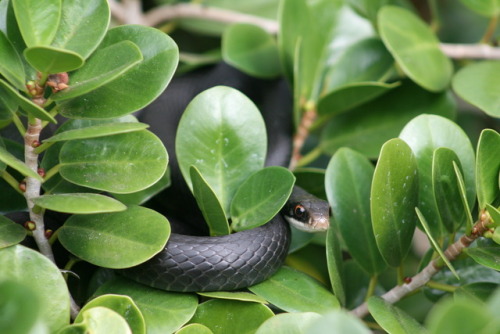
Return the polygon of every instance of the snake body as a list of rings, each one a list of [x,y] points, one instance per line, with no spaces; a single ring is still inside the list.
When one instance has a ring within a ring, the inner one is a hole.
[[[228,85],[238,89],[250,97],[259,107],[265,120],[269,139],[268,155],[266,165],[286,165],[289,160],[291,148],[291,107],[288,92],[282,82],[269,82],[251,78],[222,63],[211,69],[203,70],[173,80],[163,95],[138,116],[140,120],[151,125],[151,130],[160,137],[171,154],[170,165],[172,177],[172,186],[157,199],[158,203],[157,211],[163,211],[172,224],[180,217],[182,224],[173,224],[173,230],[180,233],[172,233],[164,249],[151,259],[138,266],[120,271],[122,274],[138,282],[157,288],[170,291],[212,291],[240,289],[260,282],[268,278],[282,266],[288,251],[290,242],[290,227],[285,220],[299,213],[292,222],[304,227],[312,217],[303,214],[304,207],[299,203],[301,199],[305,199],[304,204],[317,212],[316,206],[320,201],[311,199],[301,188],[296,188],[284,209],[267,223],[257,228],[224,236],[213,237],[184,235],[188,226],[204,226],[200,212],[180,173],[174,152],[174,135],[181,115],[189,101],[202,91],[215,85]],[[321,201],[322,210],[320,219],[324,229],[328,224],[328,203]],[[255,91],[255,87],[261,87],[260,91]]]

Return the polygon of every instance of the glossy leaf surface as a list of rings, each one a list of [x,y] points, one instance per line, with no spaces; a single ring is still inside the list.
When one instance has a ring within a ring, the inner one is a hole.
[[[150,209],[135,206],[125,211],[114,213],[86,215],[72,215],[61,228],[59,234],[59,239],[63,246],[76,256],[96,265],[111,268],[124,268],[134,266],[147,260],[163,249],[170,234],[170,226],[165,217]]]
[[[365,326],[363,322],[354,316],[344,311],[338,310],[326,314],[321,318],[316,321],[307,329],[306,333],[309,334],[337,333],[362,334],[368,334],[372,332]]]
[[[308,327],[321,317],[318,313],[310,312],[299,312],[295,313],[282,313],[270,318],[263,323],[259,328],[255,334],[265,334],[269,333],[280,334],[303,334],[307,333]]]
[[[176,152],[182,174],[188,185],[192,188],[189,172],[189,168],[193,165],[198,168],[221,202],[225,212],[230,212],[230,202],[240,184],[252,173],[263,167],[266,153],[267,142],[264,122],[256,106],[245,96],[233,88],[218,86],[207,90],[201,93],[193,99],[186,109],[179,124],[176,140]]]
[[[34,199],[34,202],[37,206],[54,211],[75,214],[88,214],[112,212],[123,211],[127,209],[127,207],[118,201],[110,197],[98,194],[84,193],[74,193],[72,194],[65,194],[43,195]]]
[[[25,82],[25,74],[23,64],[19,55],[12,44],[2,31],[0,31],[0,74],[8,80],[12,84],[18,89],[23,90],[25,89],[24,80]]]
[[[374,168],[367,158],[355,151],[348,148],[341,148],[332,158],[327,168],[325,183],[329,201],[335,221],[344,242],[353,258],[362,266],[364,270],[373,275],[381,272],[386,266],[377,246],[372,225],[370,209],[370,191]]]
[[[383,329],[392,334],[419,334],[423,332],[424,328],[420,323],[410,316],[404,311],[379,297],[371,297],[368,301],[368,309],[379,325],[381,325]]]
[[[478,144],[476,160],[476,187],[478,200],[480,209],[484,209],[487,204],[491,204],[497,197],[500,191],[499,186],[498,179],[500,171],[500,159],[498,159],[498,153],[500,150],[500,134],[492,129],[486,129],[482,131]]]
[[[330,283],[332,287],[332,290],[342,306],[345,306],[346,302],[346,294],[344,286],[343,264],[341,244],[336,229],[330,221],[330,227],[327,232],[326,243],[326,251],[327,261],[328,275],[330,279]]]
[[[288,199],[293,189],[295,178],[289,170],[283,167],[274,166],[265,168],[249,176],[241,185],[236,192],[231,204],[230,211],[231,209],[232,226],[234,230],[238,231],[250,229],[264,224],[271,220],[281,209]]]
[[[499,271],[500,269],[500,246],[493,246],[491,247],[480,247],[468,248],[464,249],[464,252],[474,259],[478,263],[482,265],[493,269]]]
[[[58,0],[36,1],[38,0],[13,0],[12,2],[17,22],[24,41],[28,47],[48,45],[52,42],[59,24],[61,11],[62,1]]]
[[[417,205],[418,197],[418,181],[417,162],[409,146],[400,139],[392,139],[383,146],[374,174],[371,191],[371,213],[376,243],[384,260],[393,267],[399,266],[406,256],[409,250],[416,223],[414,209]]]
[[[13,245],[17,244],[25,238],[26,234],[26,230],[20,225],[15,223],[6,217],[4,216],[0,216],[0,249]]]
[[[83,312],[79,322],[65,328],[59,333],[63,334],[82,333],[92,333],[99,334],[114,333],[133,334],[125,319],[116,312],[106,307],[98,306],[86,310]]]
[[[47,46],[36,46],[25,49],[24,56],[28,63],[40,72],[45,73],[52,74],[72,71],[79,68],[84,64],[84,60],[81,56],[74,52]]]
[[[268,301],[261,297],[251,293],[243,291],[217,291],[213,292],[198,292],[199,295],[206,297],[217,299],[237,300],[239,301],[254,302],[264,304],[268,304]]]
[[[0,146],[0,161],[2,162],[26,176],[34,178],[40,181],[44,181],[43,180],[40,175],[39,175],[27,166],[25,163],[18,159],[12,154],[4,148],[5,147]]]
[[[0,332],[12,334],[22,334],[35,332],[36,323],[39,319],[41,311],[40,303],[34,292],[26,284],[22,284],[13,280],[5,280],[0,283],[0,296],[2,296],[0,303],[0,314],[3,314],[0,318]]]
[[[378,24],[381,37],[384,43],[396,60],[404,72],[413,80],[424,88],[435,92],[444,90],[449,84],[453,71],[451,62],[443,53],[440,49],[438,40],[429,27],[414,14],[405,9],[393,6],[386,6],[381,9],[378,14]]]
[[[73,140],[83,139],[94,138],[113,135],[118,134],[131,132],[143,130],[150,126],[144,123],[132,122],[118,122],[116,123],[99,124],[92,126],[64,131],[57,134],[44,140],[44,142],[55,142]]]
[[[175,333],[178,334],[213,334],[213,332],[207,327],[201,324],[193,323],[194,324],[189,324],[185,326]]]

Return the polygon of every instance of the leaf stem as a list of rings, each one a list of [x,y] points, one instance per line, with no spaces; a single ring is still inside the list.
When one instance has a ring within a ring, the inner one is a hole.
[[[485,32],[480,41],[480,43],[488,44],[491,41],[496,29],[497,23],[498,25],[498,21],[499,15],[492,17],[489,22],[488,26]]]
[[[61,166],[62,165],[58,164],[57,165],[48,170],[45,174],[44,181],[45,182],[58,173]]]
[[[432,289],[434,289],[453,293],[457,288],[456,286],[448,285],[450,284],[445,284],[430,280],[430,281],[426,283],[426,286]]]
[[[15,190],[20,194],[23,195],[25,194],[20,190],[19,186],[19,182],[9,173],[6,171],[2,171],[1,173],[1,177]]]
[[[11,113],[13,114],[13,118],[12,118],[15,125],[20,134],[20,135],[24,137],[25,133],[26,133],[26,129],[19,117],[16,113]]]
[[[398,285],[402,285],[404,282],[404,268],[402,263],[396,268],[397,270],[397,281]]]
[[[441,24],[439,12],[438,5],[436,0],[428,0],[428,3],[431,14],[431,23],[430,25],[432,30],[435,32],[439,31]]]
[[[300,158],[301,159],[297,161],[296,166],[297,167],[301,167],[305,166],[309,164],[315,160],[321,155],[322,151],[322,149],[318,146],[309,152],[305,155]]]
[[[371,296],[373,296],[378,280],[378,275],[374,274],[376,275],[371,276],[368,287],[365,299],[366,302]]]

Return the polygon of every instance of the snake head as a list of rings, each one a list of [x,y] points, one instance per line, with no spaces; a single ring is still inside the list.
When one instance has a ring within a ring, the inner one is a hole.
[[[285,218],[291,225],[300,230],[307,232],[318,232],[325,231],[329,228],[330,208],[328,202],[320,199],[307,193],[298,187],[295,187],[293,195],[285,206],[282,212]]]

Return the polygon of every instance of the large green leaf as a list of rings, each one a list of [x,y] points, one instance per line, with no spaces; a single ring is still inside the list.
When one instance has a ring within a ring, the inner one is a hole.
[[[481,62],[462,68],[455,76],[453,80],[453,88],[457,94],[465,100],[481,109],[489,115],[493,117],[500,118],[500,98],[498,92],[495,88],[500,84],[500,77],[496,74],[500,72],[500,62],[496,61],[488,61],[486,62]],[[481,78],[481,80],[477,80],[477,78]]]
[[[361,154],[348,148],[341,148],[332,158],[328,164],[325,181],[327,194],[335,221],[344,242],[353,258],[371,275],[379,274],[386,266],[377,247],[371,221],[370,208],[370,191],[374,168],[367,158]]]
[[[73,140],[94,138],[113,135],[137,131],[143,130],[149,127],[149,125],[144,123],[134,122],[118,122],[116,123],[111,123],[97,124],[92,126],[69,130],[60,132],[57,134],[44,140],[43,142],[50,142],[48,143],[63,141]]]
[[[0,249],[3,248],[20,243],[24,239],[26,235],[26,230],[20,225],[15,223],[9,219],[4,216],[0,216]]]
[[[70,79],[70,86],[66,89],[51,96],[52,100],[59,101],[70,99],[82,95],[99,88],[121,76],[144,59],[139,48],[133,43],[129,41],[120,41],[105,48],[101,48],[91,56],[83,68],[71,74]],[[113,59],[113,61],[108,61],[108,59]]]
[[[216,291],[212,292],[198,292],[197,294],[201,296],[217,299],[223,299],[243,301],[260,303],[263,304],[268,304],[268,301],[261,297],[249,292],[241,291]]]
[[[117,277],[100,286],[96,294],[104,294],[108,293],[126,295],[131,297],[142,313],[144,317],[148,334],[161,334],[174,332],[189,320],[193,315],[198,305],[198,298],[195,294],[169,292],[152,288],[126,279]]]
[[[348,112],[334,117],[326,126],[322,133],[320,147],[325,153],[332,154],[341,147],[346,146],[356,150],[373,159],[377,158],[381,147],[385,141],[397,136],[406,124],[413,118],[423,113],[437,114],[445,117],[452,118],[455,112],[455,103],[451,94],[441,93],[431,93],[422,89],[408,81],[404,81],[403,84],[377,99]]]
[[[63,145],[59,157],[61,166],[60,171],[61,175],[67,180],[78,185],[116,193],[130,193],[145,189],[158,181],[165,173],[168,161],[168,155],[161,141],[153,134],[146,130],[132,132],[105,137],[68,141]]]
[[[326,313],[323,317],[317,320],[306,329],[306,334],[342,333],[357,334],[368,334],[372,333],[361,320],[343,310],[337,310],[330,312]]]
[[[493,246],[489,247],[481,247],[467,248],[463,251],[472,258],[478,263],[480,264],[498,271],[500,270],[500,246]]]
[[[411,317],[404,311],[379,297],[373,296],[368,301],[368,308],[371,314],[380,326],[389,333],[394,334],[421,334],[424,332],[424,328],[418,321]]]
[[[23,65],[21,59],[12,44],[2,31],[0,31],[0,74],[4,77],[19,90],[25,90],[25,74]]]
[[[272,78],[277,76],[281,73],[281,69],[279,61],[278,50],[276,43],[273,37],[263,29],[257,26],[250,24],[241,23],[230,26],[225,30],[222,41],[222,54],[225,61],[233,66],[246,73],[253,76],[265,78]]]
[[[111,194],[117,199],[128,206],[133,205],[141,205],[143,204],[156,195],[170,186],[171,182],[170,169],[169,171],[168,167],[165,173],[160,180],[151,186],[143,190],[137,192],[126,194]]]
[[[249,229],[265,224],[273,218],[282,208],[288,199],[292,191],[295,180],[295,178],[289,170],[282,167],[275,166],[265,168],[249,176],[241,185],[236,192],[231,204],[231,209],[232,228],[237,231]]]
[[[249,287],[249,290],[264,298],[274,305],[283,310],[289,312],[314,312],[323,313],[332,309],[340,308],[337,298],[320,283],[304,273],[288,267],[281,267],[277,273],[267,280],[253,286]]]
[[[110,197],[102,195],[89,193],[73,193],[71,194],[65,194],[43,195],[33,199],[34,202],[37,206],[54,211],[75,214],[87,214],[102,213],[122,211],[126,210],[126,206],[114,199]]]
[[[265,126],[261,115],[255,105],[245,96],[233,88],[219,86],[207,90],[201,93],[191,101],[183,115],[179,124],[176,140],[176,152],[182,174],[190,187],[192,187],[189,170],[192,164],[200,171],[219,199],[225,212],[229,212],[230,203],[235,192],[242,182],[252,173],[262,168],[264,164],[267,144]]]
[[[40,181],[43,181],[42,177],[25,164],[25,163],[18,159],[12,154],[4,148],[5,147],[0,146],[0,161],[21,173],[23,175],[34,178]]]
[[[63,1],[62,5],[61,20],[52,43],[53,46],[76,52],[85,59],[90,55],[99,44],[106,32],[110,21],[110,12],[107,0],[73,0],[71,1]]]
[[[342,253],[341,244],[336,227],[331,223],[329,228],[327,232],[326,241],[326,251],[328,274],[332,288],[332,290],[342,306],[346,306],[346,293],[344,285],[344,273]]]
[[[441,147],[434,150],[432,161],[432,185],[438,210],[442,223],[449,233],[454,233],[466,222],[466,214],[464,206],[462,202],[459,187],[459,182],[453,166],[453,162],[457,163],[460,167],[460,161],[455,152],[445,147]]]
[[[410,146],[417,160],[419,175],[419,202],[418,206],[428,221],[433,236],[438,239],[442,233],[442,226],[439,214],[436,206],[435,199],[432,187],[432,159],[433,153],[436,148],[443,147],[449,148],[455,152],[460,160],[463,171],[469,207],[472,207],[475,199],[475,155],[471,144],[466,134],[456,124],[445,118],[433,115],[422,115],[415,118],[406,125],[399,136],[402,139]]]
[[[262,324],[256,332],[256,334],[266,334],[270,333],[277,334],[298,334],[307,333],[307,328],[321,317],[318,313],[310,312],[297,312],[295,313],[282,313],[268,319]]]
[[[418,197],[418,181],[417,162],[409,146],[402,139],[392,139],[383,146],[374,174],[371,192],[371,212],[376,242],[382,256],[387,263],[394,267],[401,265],[409,250],[416,223],[416,219],[414,209],[417,205]]]
[[[500,191],[498,182],[498,178],[500,171],[500,160],[497,155],[500,150],[500,134],[492,129],[484,129],[482,132],[478,142],[477,150],[476,171],[476,188],[479,205],[479,209],[484,209],[487,204],[491,204],[497,197]]]
[[[62,2],[61,0],[48,0],[44,1],[32,0],[12,0],[13,7],[22,36],[25,42],[28,47],[48,45],[52,42],[59,24],[61,12]]]
[[[133,334],[126,320],[116,312],[106,307],[98,306],[85,310],[82,314],[78,322],[76,322],[72,325],[66,327],[58,333],[61,334],[85,333],[106,334],[104,333],[123,334]]]
[[[124,268],[133,266],[148,260],[163,249],[170,234],[170,226],[165,217],[155,211],[142,207],[134,206],[123,212],[88,215],[72,215],[60,229],[59,240],[63,246],[76,256],[93,264],[111,268]]]
[[[77,323],[82,322],[84,317],[85,311],[95,307],[105,307],[116,312],[126,320],[133,334],[142,334],[146,333],[146,329],[144,319],[140,311],[134,302],[130,297],[122,295],[103,295],[91,300],[85,304],[80,311],[74,322]]]
[[[475,0],[459,0],[469,8],[479,14],[488,17],[492,18],[497,17],[500,13],[500,0],[483,0],[479,1]]]
[[[440,48],[438,39],[424,22],[414,14],[407,10],[399,7],[391,6],[386,6],[381,9],[378,14],[378,25],[381,37],[384,43],[396,60],[403,71],[413,80],[424,88],[435,92],[444,90],[449,84],[453,72],[452,63],[443,53]]]
[[[42,306],[40,315],[50,332],[56,332],[62,327],[69,323],[70,307],[70,298],[67,286],[58,268],[46,257],[38,252],[20,245],[16,245],[4,249],[0,249],[0,281],[13,280],[29,287],[34,293],[33,299],[38,300]]]
[[[253,303],[237,301],[214,299],[203,303],[199,305],[193,317],[190,321],[192,323],[199,323],[204,325],[210,329],[215,333],[237,333],[246,334],[255,333],[256,329],[267,319],[274,315],[272,311],[266,306],[258,303]]]
[[[137,25],[125,25],[110,29],[96,51],[125,40],[130,41],[138,46],[143,56],[143,61],[138,64],[121,76],[101,87],[88,93],[69,100],[59,102],[60,113],[69,118],[111,118],[129,114],[144,107],[162,93],[172,77],[178,62],[178,48],[174,41],[167,35],[160,31],[153,28]]]
[[[78,54],[72,51],[46,46],[34,46],[24,50],[24,56],[28,63],[40,72],[51,74],[72,71],[81,67],[84,63],[84,59]]]
[[[41,311],[41,307],[40,302],[35,293],[30,287],[29,285],[19,283],[13,280],[0,281],[0,296],[2,296],[0,300],[0,314],[3,314],[0,318],[0,332],[3,333],[16,334],[35,333],[37,324]]]
[[[219,200],[213,190],[203,177],[199,171],[195,166],[191,166],[190,171],[190,175],[193,186],[193,194],[209,228],[210,234],[212,236],[228,235],[230,232],[230,228],[225,213]]]

